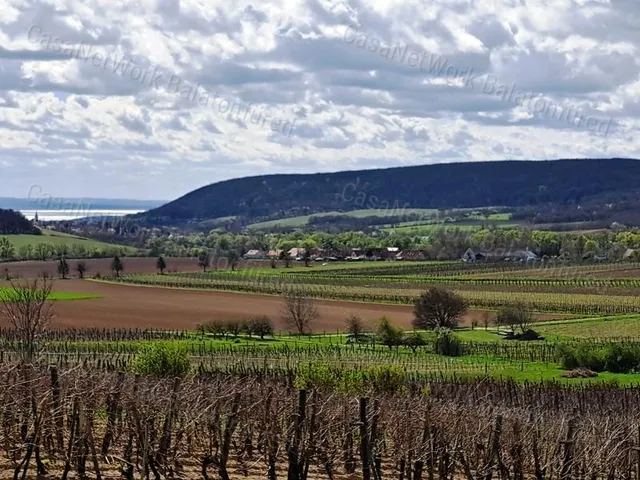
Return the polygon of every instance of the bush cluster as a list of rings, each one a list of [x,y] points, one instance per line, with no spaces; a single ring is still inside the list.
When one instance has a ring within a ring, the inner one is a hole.
[[[353,369],[347,369],[332,365],[315,362],[310,362],[299,365],[296,375],[295,382],[295,388],[328,390],[356,396],[384,393],[396,393],[401,392],[406,388],[407,376],[406,371],[397,366],[384,365]]]
[[[133,371],[140,374],[161,377],[182,377],[188,374],[191,367],[187,353],[184,349],[180,349],[174,345],[163,343],[153,343],[144,347],[137,355],[133,363]]]
[[[250,336],[256,336],[263,339],[267,336],[273,336],[274,332],[273,324],[268,316],[257,316],[249,319],[239,320],[231,320],[222,322],[216,321],[211,321],[200,325],[199,329],[202,334],[210,334],[215,338],[236,338],[242,334]]]
[[[460,356],[464,354],[463,345],[458,336],[455,335],[450,329],[441,327],[441,328],[436,329],[436,336],[434,348],[435,353],[445,356]]]
[[[561,365],[563,369],[572,370],[578,368],[585,368],[597,372],[607,371],[614,373],[634,373],[640,371],[640,345],[636,344],[613,343],[600,347],[594,347],[593,345],[581,344],[576,346],[562,345],[559,346],[559,356]]]

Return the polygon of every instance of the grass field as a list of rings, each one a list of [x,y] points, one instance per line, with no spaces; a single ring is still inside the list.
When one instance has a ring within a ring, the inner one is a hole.
[[[52,291],[48,298],[52,301],[60,301],[83,300],[96,299],[101,297],[99,295],[70,292],[56,291]],[[11,287],[0,287],[0,298],[7,294]]]
[[[376,216],[381,217],[413,214],[422,215],[426,218],[436,215],[438,211],[435,209],[365,209],[346,212],[341,212],[337,211],[318,213],[310,215],[293,217],[256,223],[245,227],[250,230],[256,230],[272,228],[279,226],[282,227],[302,227],[308,224],[310,218],[314,217],[318,218],[326,216],[341,216],[359,218],[363,218]]]
[[[277,227],[287,227],[294,228],[307,226],[311,218],[318,218],[326,216],[341,216],[357,218],[411,215],[420,215],[423,220],[417,220],[402,222],[394,226],[387,225],[382,228],[404,233],[421,234],[431,233],[434,229],[446,227],[458,227],[464,229],[473,229],[487,223],[495,224],[503,228],[517,226],[517,223],[509,222],[511,213],[495,213],[487,216],[471,215],[465,219],[450,223],[444,223],[436,218],[439,212],[437,209],[405,208],[407,209],[367,209],[344,212],[337,211],[320,213],[255,223],[247,226],[247,230],[262,230]],[[476,209],[466,208],[449,210],[455,213],[471,212]]]
[[[65,245],[69,246],[74,245],[80,245],[89,250],[94,250],[98,249],[102,250],[106,248],[119,248],[129,253],[133,253],[135,249],[131,247],[106,243],[86,238],[48,230],[43,230],[43,235],[2,235],[11,242],[16,249],[28,245],[35,246],[42,243],[54,245]]]

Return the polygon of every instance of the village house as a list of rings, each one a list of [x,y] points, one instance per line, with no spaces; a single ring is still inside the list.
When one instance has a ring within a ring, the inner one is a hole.
[[[252,249],[248,251],[243,255],[243,258],[248,260],[251,259],[256,260],[265,259],[265,252],[261,250],[256,249]]]
[[[293,247],[295,248],[291,248],[288,252],[288,254],[291,258],[298,259],[302,259],[305,253],[306,249],[298,247]]]
[[[416,261],[429,259],[427,253],[421,250],[403,250],[396,255],[396,260],[405,260]]]
[[[469,247],[462,255],[461,260],[465,262],[490,261],[515,261],[526,262],[538,260],[538,256],[533,252],[527,249],[511,251],[505,251],[501,249],[497,249],[488,251],[475,252]]]

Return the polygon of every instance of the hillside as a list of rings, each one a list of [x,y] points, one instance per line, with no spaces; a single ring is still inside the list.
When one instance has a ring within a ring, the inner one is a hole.
[[[133,217],[147,223],[176,223],[233,216],[242,218],[246,221],[265,220],[311,214],[316,212],[347,211],[366,209],[395,209],[400,216],[405,208],[443,209],[499,205],[518,207],[543,204],[573,205],[599,201],[616,202],[633,198],[634,193],[640,192],[640,161],[629,159],[569,159],[550,161],[501,161],[456,163],[315,174],[290,174],[258,176],[229,180],[205,186],[165,205]]]
[[[42,232],[37,228],[18,211],[0,209],[0,234],[19,234],[38,235]]]
[[[25,246],[35,247],[40,244],[47,244],[53,247],[62,246],[72,247],[76,245],[84,247],[87,250],[121,249],[127,253],[131,253],[136,252],[134,248],[127,246],[103,242],[91,239],[49,230],[43,230],[41,235],[3,235],[2,237],[8,239],[17,250]]]

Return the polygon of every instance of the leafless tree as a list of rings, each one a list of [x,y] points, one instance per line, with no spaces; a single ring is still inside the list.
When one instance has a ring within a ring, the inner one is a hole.
[[[308,332],[313,322],[319,318],[319,312],[313,301],[306,297],[302,292],[292,290],[287,292],[283,295],[282,312],[282,317],[286,325],[295,329],[300,335]]]
[[[496,319],[496,323],[500,326],[504,325],[509,327],[514,334],[518,327],[521,333],[523,333],[530,328],[534,320],[532,313],[524,303],[516,303],[515,304],[502,307],[498,312]]]
[[[454,328],[458,325],[460,317],[466,313],[468,306],[467,302],[459,295],[454,292],[438,287],[431,287],[426,291],[415,301],[413,327],[419,329],[434,329],[439,327]]]
[[[46,332],[55,315],[53,307],[49,299],[53,285],[50,280],[44,278],[40,279],[27,280],[17,283],[12,282],[10,288],[0,289],[0,324],[10,326],[14,328],[22,345],[22,353],[23,361],[29,364],[34,362],[36,354],[38,341]]]

